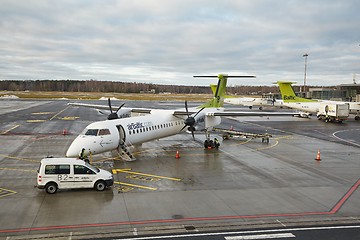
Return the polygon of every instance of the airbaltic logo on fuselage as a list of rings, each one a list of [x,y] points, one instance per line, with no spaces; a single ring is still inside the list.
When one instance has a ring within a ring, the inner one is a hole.
[[[153,126],[153,123],[151,122],[138,122],[134,123],[131,123],[127,125],[129,131],[130,130],[139,129],[141,128]]]
[[[284,98],[282,99],[287,100],[295,100],[295,96],[290,96],[284,95]]]

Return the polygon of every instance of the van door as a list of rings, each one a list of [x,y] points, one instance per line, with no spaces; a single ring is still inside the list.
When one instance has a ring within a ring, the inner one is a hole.
[[[44,176],[42,181],[45,183],[52,181],[54,181],[58,183],[58,187],[61,188],[71,188],[73,183],[73,179],[71,174],[70,171],[70,165],[68,164],[49,164],[45,166]]]
[[[80,165],[74,164],[74,187],[77,188],[92,188],[94,184],[94,182],[97,176],[95,172],[91,169],[84,165]]]

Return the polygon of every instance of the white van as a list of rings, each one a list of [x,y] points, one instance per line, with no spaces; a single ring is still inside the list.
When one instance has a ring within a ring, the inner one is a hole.
[[[37,178],[37,187],[40,189],[45,189],[47,193],[52,194],[56,193],[57,189],[86,188],[94,188],[99,191],[103,191],[107,187],[112,186],[114,181],[111,173],[107,171],[94,167],[87,163],[82,160],[75,158],[42,158],[38,171]]]

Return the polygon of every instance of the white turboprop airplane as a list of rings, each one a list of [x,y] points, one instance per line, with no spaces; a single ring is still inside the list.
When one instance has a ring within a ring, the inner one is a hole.
[[[349,105],[350,113],[355,115],[355,120],[360,120],[360,102],[348,102],[340,101],[322,100],[304,99],[306,98],[297,97],[291,85],[294,82],[282,81],[278,81],[279,88],[282,95],[283,101],[284,106],[302,111],[304,111],[304,115],[311,113],[318,113],[320,106],[326,103],[331,103],[336,104],[340,103],[344,104],[345,103]]]
[[[121,106],[114,112],[112,112],[111,106],[101,106],[111,110],[111,115],[108,120],[95,122],[88,125],[72,143],[68,149],[66,155],[68,157],[78,157],[81,151],[85,156],[98,154],[114,150],[118,150],[121,157],[126,160],[132,160],[133,157],[129,150],[129,147],[153,140],[175,135],[183,131],[187,130],[191,132],[194,139],[194,131],[199,130],[206,130],[206,139],[204,143],[205,148],[210,140],[208,132],[215,126],[220,124],[221,120],[221,116],[288,116],[294,114],[287,112],[224,112],[223,104],[226,87],[227,79],[237,77],[255,77],[253,76],[229,76],[221,73],[219,76],[193,76],[196,77],[215,77],[219,79],[217,87],[213,99],[196,108],[188,109],[186,100],[185,103],[185,111],[182,109],[173,110],[157,109],[142,109],[140,110],[147,115],[119,119],[117,113]],[[94,108],[99,108],[100,105],[95,105]],[[138,108],[131,111],[137,112]],[[86,104],[87,108],[92,105]],[[80,104],[77,106],[84,106],[84,104]],[[74,103],[70,105],[78,105]]]
[[[274,98],[266,97],[268,98],[263,97],[259,98],[260,97],[238,97],[227,95],[224,98],[224,103],[228,103],[228,104],[245,106],[251,109],[255,106],[259,108],[259,110],[263,110],[264,105],[265,106],[273,106],[282,107],[282,105],[283,101]],[[216,85],[212,84],[210,86],[214,94],[216,89]]]

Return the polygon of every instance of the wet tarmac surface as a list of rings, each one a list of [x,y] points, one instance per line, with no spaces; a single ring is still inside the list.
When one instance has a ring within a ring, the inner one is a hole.
[[[266,223],[283,222],[318,222],[340,219],[360,219],[360,194],[358,189],[360,168],[360,122],[351,118],[343,124],[325,123],[314,118],[306,119],[287,117],[252,117],[224,118],[219,127],[254,133],[268,133],[273,136],[268,144],[258,139],[237,138],[221,141],[220,150],[203,148],[205,133],[197,133],[193,142],[191,135],[186,133],[146,143],[133,151],[137,161],[123,162],[114,152],[93,157],[93,164],[113,172],[116,184],[105,192],[97,192],[91,189],[83,190],[63,190],[52,196],[34,187],[36,183],[36,173],[40,160],[46,156],[63,157],[72,140],[92,121],[103,120],[105,116],[92,109],[68,106],[66,100],[46,101],[0,100],[0,216],[0,237],[18,236],[30,234],[82,232],[101,233],[121,232],[125,235],[133,235],[133,229],[175,229],[179,226],[192,226],[198,229],[204,226],[210,226],[207,230],[234,225],[255,225],[259,227]],[[183,102],[164,102],[158,103],[129,101],[126,106],[134,107],[183,108]],[[320,150],[321,161],[314,160]],[[221,133],[215,133],[211,136],[221,138]],[[181,158],[174,158],[177,150]],[[90,101],[97,104],[107,101]]]

